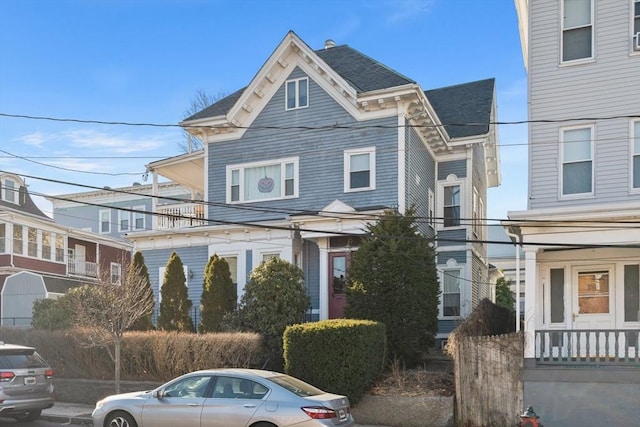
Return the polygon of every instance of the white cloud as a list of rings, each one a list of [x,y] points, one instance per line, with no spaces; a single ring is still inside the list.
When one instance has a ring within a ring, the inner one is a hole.
[[[103,133],[90,130],[73,130],[60,135],[60,137],[66,139],[70,146],[80,148],[88,148],[92,150],[99,150],[121,155],[139,152],[146,152],[166,146],[168,141],[162,139],[155,136],[140,136],[122,135]]]
[[[397,0],[390,3],[393,11],[387,19],[387,22],[391,24],[396,24],[409,19],[414,19],[420,15],[423,15],[430,12],[436,0]]]
[[[46,135],[41,132],[35,132],[30,134],[25,135],[19,138],[18,141],[30,146],[41,147],[46,140]]]

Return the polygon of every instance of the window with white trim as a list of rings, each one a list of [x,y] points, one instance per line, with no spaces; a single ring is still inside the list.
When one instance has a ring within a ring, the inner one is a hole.
[[[55,261],[60,262],[64,262],[64,248],[65,244],[64,237],[62,234],[56,234],[55,241]]]
[[[435,194],[433,190],[429,188],[428,191],[428,217],[429,225],[434,228],[435,228]]]
[[[2,179],[2,190],[1,194],[4,201],[16,204],[18,203],[17,190],[18,184],[13,180],[8,178]]]
[[[632,154],[631,158],[632,164],[631,171],[632,169],[632,189],[640,189],[640,120],[636,120],[632,122],[632,136],[631,141],[632,147]]]
[[[23,254],[23,226],[15,224],[13,226],[13,254]]]
[[[48,260],[52,259],[51,258],[52,252],[52,244],[51,233],[46,231],[42,231],[42,258]]]
[[[236,255],[223,255],[225,256],[220,256],[220,258],[225,260],[228,264],[232,282],[236,286],[238,282],[238,256]]]
[[[356,149],[345,150],[344,155],[344,192],[350,192],[371,190],[375,190],[375,178],[376,174],[375,165],[375,157],[376,151],[375,147],[368,147]]]
[[[116,263],[112,263],[110,264],[111,270],[111,283],[114,284],[119,284],[122,276],[122,268],[120,264]]]
[[[118,222],[119,226],[119,231],[122,232],[129,231],[130,227],[130,213],[129,211],[119,210],[118,213],[119,218]]]
[[[31,257],[38,257],[38,229],[31,227],[27,227],[27,255]]]
[[[269,161],[227,166],[227,203],[273,200],[298,197],[298,157]]]
[[[111,225],[110,218],[111,214],[110,210],[100,210],[99,212],[99,216],[100,226],[99,233],[103,234],[112,232],[111,231]]]
[[[461,185],[445,185],[443,188],[443,223],[444,227],[451,227],[460,226],[461,212]]]
[[[566,196],[593,193],[593,146],[592,142],[593,126],[588,127],[570,128],[561,129],[561,157],[562,161],[561,182],[561,195]]]
[[[588,59],[593,57],[593,5],[592,0],[563,0],[562,14],[562,62],[584,59]]]
[[[286,102],[285,109],[288,110],[303,108],[308,106],[309,94],[308,85],[308,77],[300,78],[286,81],[285,86],[285,96]]]
[[[455,317],[460,316],[461,310],[461,288],[460,284],[461,280],[461,269],[444,269],[443,272],[442,297],[442,315],[445,317]]]
[[[633,45],[633,51],[640,51],[640,0],[635,0],[632,5],[633,9],[633,14],[632,12],[633,20],[632,33],[631,37]]]
[[[262,262],[264,262],[268,261],[273,258],[278,258],[280,257],[280,253],[276,252],[272,253],[263,253],[261,257],[262,258]]]
[[[143,206],[136,206],[138,207],[133,207],[134,212],[133,213],[133,229],[136,230],[144,230],[145,228],[145,207]]]

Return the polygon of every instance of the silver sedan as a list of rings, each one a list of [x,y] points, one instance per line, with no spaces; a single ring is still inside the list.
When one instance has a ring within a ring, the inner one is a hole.
[[[308,427],[332,426],[349,427],[354,425],[348,397],[325,392],[296,378],[277,372],[249,369],[214,369],[193,372],[179,377],[151,391],[128,393],[106,397],[97,403],[92,415],[94,427],[285,427],[289,426]]]

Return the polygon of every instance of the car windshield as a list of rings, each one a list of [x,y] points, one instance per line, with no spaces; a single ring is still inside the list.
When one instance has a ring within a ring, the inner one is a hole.
[[[323,391],[309,384],[290,376],[286,375],[281,375],[279,376],[270,377],[269,380],[275,383],[297,395],[301,397],[314,396],[319,395],[324,393]]]
[[[48,367],[47,363],[36,352],[20,351],[16,351],[6,352],[4,351],[0,353],[0,369],[17,369],[40,368]]]

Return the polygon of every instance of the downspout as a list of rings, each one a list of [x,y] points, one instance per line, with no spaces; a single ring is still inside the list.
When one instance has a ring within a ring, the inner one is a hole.
[[[519,233],[514,232],[512,227],[510,225],[505,231],[506,233],[514,242],[516,249],[516,318],[515,323],[516,332],[520,332],[520,259],[521,237]]]

